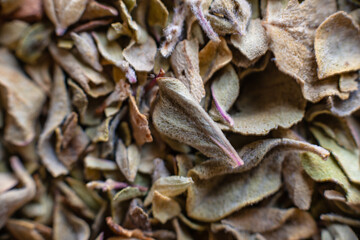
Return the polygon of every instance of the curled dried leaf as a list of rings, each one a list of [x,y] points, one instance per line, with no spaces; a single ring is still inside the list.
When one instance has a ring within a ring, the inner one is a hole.
[[[165,27],[167,22],[169,13],[166,7],[162,2],[161,0],[151,0],[149,4],[148,16],[147,19],[150,26],[158,26]]]
[[[180,214],[181,210],[180,205],[175,200],[168,197],[162,194],[155,190],[152,202],[152,209],[154,217],[164,224],[169,220]]]
[[[71,0],[67,1],[55,0],[46,0],[43,2],[45,11],[48,17],[56,27],[56,34],[59,36],[63,35],[66,31],[68,27],[78,21],[83,13],[86,7],[88,0]]]
[[[134,97],[131,95],[129,95],[130,115],[130,121],[133,131],[133,136],[137,144],[137,145],[142,146],[144,143],[153,141],[149,127],[149,124],[147,119],[145,115],[141,113],[140,112],[135,101]]]
[[[49,49],[51,54],[54,59],[74,80],[78,82],[80,86],[84,89],[84,91],[94,98],[105,95],[112,91],[114,87],[113,82],[109,79],[103,74],[95,71],[85,65],[73,56],[69,51],[59,48],[53,44],[50,44]]]
[[[211,92],[213,100],[212,107],[208,114],[216,121],[222,120],[222,122],[228,122],[232,127],[233,123],[232,118],[228,115],[227,111],[231,108],[234,103],[239,95],[240,85],[239,79],[234,69],[231,65],[228,65],[222,69],[220,73],[216,76],[211,85]]]
[[[95,44],[90,34],[85,32],[83,33],[77,34],[73,32],[71,35],[75,45],[79,52],[82,59],[96,70],[98,71],[102,71],[102,67],[99,62],[99,58],[97,49]]]
[[[356,70],[360,69],[360,29],[358,25],[349,15],[344,12],[337,12],[326,19],[319,27],[316,31],[315,42],[314,44],[316,59],[318,66],[318,77],[321,79],[337,74]],[[339,46],[335,48],[334,46]]]
[[[236,105],[240,112],[232,115],[234,122],[233,127],[225,126],[221,125],[222,129],[228,130],[246,135],[254,134],[259,135],[267,134],[271,130],[279,127],[288,128],[298,122],[303,118],[305,111],[306,101],[303,97],[300,89],[293,79],[277,70],[272,63],[264,72],[257,73],[253,75],[254,78],[249,81],[247,81],[243,84],[239,99]],[[269,76],[271,76],[271,80],[269,81]]]
[[[318,182],[333,182],[337,184],[344,189],[346,193],[346,197],[347,203],[352,204],[360,204],[360,190],[354,185],[350,183],[345,175],[337,164],[333,157],[330,156],[326,161],[322,161],[317,155],[306,153],[301,156],[302,161],[302,165],[307,174],[314,180]]]
[[[20,71],[16,68],[9,65],[9,61],[0,66],[0,88],[3,105],[7,112],[5,120],[5,131],[4,135],[6,141],[15,145],[23,146],[28,144],[35,138],[35,125],[46,97],[43,91]]]
[[[217,32],[222,33],[230,33],[228,32],[244,35],[246,34],[246,28],[251,17],[251,7],[249,3],[245,0],[213,0],[210,6],[210,10],[211,14],[207,14],[206,16],[209,20],[211,24]]]
[[[250,21],[246,35],[233,34],[231,37],[231,42],[245,57],[251,61],[265,54],[268,49],[268,41],[266,33],[264,28],[261,23],[261,19],[256,19]]]
[[[153,200],[154,194],[155,191],[160,192],[159,193],[168,197],[173,197],[179,195],[187,190],[192,183],[193,183],[192,179],[188,177],[174,176],[168,176],[170,177],[166,177],[158,179],[152,186],[145,200],[144,201],[144,206],[147,206],[151,204]]]
[[[148,72],[152,70],[154,66],[155,62],[155,57],[157,49],[155,40],[149,36],[148,35],[146,42],[141,44],[139,43],[132,42],[124,49],[123,54],[124,58],[133,66],[136,71],[144,71]]]
[[[230,62],[232,58],[232,53],[228,47],[225,39],[222,37],[220,42],[209,41],[207,45],[199,52],[199,60],[200,74],[205,84],[208,81],[216,71],[220,69]]]
[[[160,88],[160,97],[154,108],[153,114],[152,118],[155,126],[160,133],[170,138],[187,144],[201,151],[204,155],[221,160],[227,161],[229,165],[236,166],[241,165],[242,161],[234,149],[219,128],[191,95],[185,86],[178,80],[174,78],[158,78],[158,84]]]
[[[54,213],[53,234],[53,239],[56,240],[66,239],[73,240],[85,240],[89,239],[90,235],[90,229],[87,223],[82,219],[78,217],[72,213],[59,201],[58,201],[55,207]]]
[[[86,8],[82,16],[81,15],[81,20],[90,20],[98,18],[119,16],[118,15],[118,13],[116,9],[111,6],[100,3],[94,0],[89,0],[87,4]]]
[[[185,40],[178,43],[170,59],[171,65],[176,77],[186,86],[193,97],[199,102],[205,95],[204,84],[199,72],[199,61],[198,50],[199,48],[197,40]]]
[[[21,181],[24,186],[22,188],[9,190],[0,194],[0,230],[4,226],[8,218],[17,210],[30,201],[35,197],[36,193],[36,187],[35,183],[33,179],[26,170],[19,159],[16,157],[10,157],[10,163],[12,168],[17,178]]]
[[[62,123],[65,118],[70,112],[70,104],[65,84],[65,77],[59,66],[55,66],[54,73],[54,83],[52,89],[50,104],[50,108],[48,116],[44,127],[39,139],[38,149],[41,160],[48,170],[54,177],[58,177],[60,175],[68,173],[68,169],[59,160],[57,156],[54,148],[52,144],[51,138],[56,128]]]

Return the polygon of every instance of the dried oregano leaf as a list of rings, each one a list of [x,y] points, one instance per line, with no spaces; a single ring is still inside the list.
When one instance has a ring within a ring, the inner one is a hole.
[[[35,126],[37,119],[40,114],[41,109],[45,100],[45,94],[41,89],[16,67],[9,65],[8,60],[5,64],[1,64],[0,69],[1,76],[0,77],[0,86],[2,102],[3,107],[7,112],[5,120],[5,128],[4,137],[6,141],[15,145],[23,146],[28,144],[35,138]]]
[[[65,77],[60,67],[56,66],[54,70],[54,74],[52,91],[50,103],[49,114],[47,119],[43,130],[39,138],[39,142],[38,149],[40,157],[43,163],[51,174],[55,177],[64,174],[68,173],[68,169],[61,163],[57,157],[55,150],[51,143],[51,138],[55,130],[62,122],[65,119],[66,115],[70,113],[70,104],[66,90],[65,81]]]
[[[287,128],[295,124],[303,118],[305,109],[306,103],[296,82],[288,76],[278,71],[272,63],[265,71],[252,75],[253,79],[244,82],[238,101],[236,105],[240,112],[232,115],[231,116],[234,121],[233,127],[221,125],[222,129],[228,130],[246,135],[254,134],[259,135],[267,134],[271,130],[279,127]],[[272,79],[268,79],[270,75]]]
[[[137,106],[135,99],[132,95],[129,96],[130,114],[130,121],[132,128],[133,132],[133,136],[137,144],[137,145],[142,146],[144,143],[153,141],[149,127],[149,124],[146,116],[140,112]]]
[[[319,82],[316,71],[316,62],[315,55],[313,51],[313,41],[316,28],[330,15],[336,11],[336,4],[334,0],[317,0],[312,1],[306,0],[300,4],[299,1],[291,0],[286,7],[280,13],[276,13],[275,16],[271,16],[271,11],[267,16],[267,20],[265,27],[270,38],[270,50],[272,50],[275,56],[275,60],[276,64],[281,71],[288,74],[296,79],[300,85],[305,99],[313,102],[317,102],[326,96],[337,95],[343,98],[349,97],[348,95],[339,91],[337,78],[327,78]],[[326,10],[322,7],[326,5]]]
[[[216,121],[228,122],[231,124],[231,118],[230,122],[224,115],[228,113],[226,113],[232,106],[236,100],[239,94],[240,88],[240,82],[238,77],[234,69],[231,65],[226,65],[228,66],[224,67],[214,79],[211,84],[211,90],[213,101],[212,106],[208,114]]]
[[[175,78],[158,78],[158,84],[160,88],[160,97],[154,108],[153,114],[152,118],[155,126],[160,133],[168,137],[185,143],[201,151],[204,155],[229,162],[229,165],[236,166],[241,165],[242,161],[219,128],[202,108],[199,104],[190,94],[185,85]]]
[[[151,0],[149,4],[148,16],[147,19],[150,26],[158,26],[165,27],[167,22],[169,13],[166,7],[162,2],[161,0]]]
[[[268,41],[266,33],[264,28],[261,23],[260,19],[256,19],[250,21],[247,32],[244,36],[236,34],[231,35],[231,43],[245,56],[251,61],[265,54],[268,49]]]
[[[253,204],[274,193],[280,188],[281,182],[281,164],[285,155],[277,151],[266,156],[258,166],[247,172],[214,177],[210,179],[203,180],[197,179],[196,175],[190,175],[194,180],[194,184],[189,187],[187,197],[186,208],[188,216],[195,219],[207,222],[211,222],[216,221],[246,206]]]
[[[152,201],[152,209],[154,217],[164,224],[165,223],[169,220],[180,214],[181,210],[179,203],[178,203],[173,199],[162,194],[155,190],[154,195]]]
[[[200,75],[199,64],[199,48],[197,40],[185,40],[178,43],[170,59],[171,66],[173,70],[176,77],[186,86],[193,97],[199,102],[205,96],[205,92],[203,80]]]
[[[337,74],[356,70],[360,69],[360,28],[349,15],[344,12],[338,12],[328,17],[316,30],[315,42],[314,45],[316,58],[318,66],[318,77],[321,79]],[[339,46],[335,48],[334,46]]]
[[[156,191],[167,197],[173,197],[179,195],[187,190],[192,183],[193,183],[192,179],[188,177],[174,176],[168,176],[170,177],[166,177],[158,179],[152,186],[149,192],[144,201],[144,206],[150,205],[154,196],[154,192]]]
[[[199,52],[199,60],[200,74],[205,84],[215,72],[230,62],[232,58],[232,53],[228,47],[225,39],[222,37],[220,42],[209,41],[205,47]]]
[[[262,234],[265,238],[270,240],[285,239],[304,239],[309,238],[317,233],[318,229],[317,228],[316,223],[310,213],[300,210],[296,210],[294,213],[283,226],[270,232],[266,232]]]
[[[49,227],[45,225],[38,223],[34,221],[22,220],[13,219],[9,219],[6,224],[6,227],[9,231],[15,238],[20,239],[24,238],[30,240],[41,240],[49,238],[51,238],[52,229]]]
[[[56,204],[54,212],[53,235],[53,239],[56,240],[66,239],[73,240],[87,240],[90,236],[90,229],[88,225],[85,221],[69,211],[60,201],[59,196]]]
[[[246,35],[246,28],[251,17],[251,7],[249,3],[245,0],[214,0],[211,4],[209,9],[211,13],[207,14],[206,16],[210,22],[215,31],[222,34],[233,33],[242,35]]]
[[[10,49],[16,49],[18,43],[22,36],[24,32],[29,26],[29,24],[23,21],[18,20],[14,20],[5,23],[1,25],[0,30],[0,43]]]
[[[294,215],[297,210],[294,208],[287,209],[283,209],[267,207],[259,208],[252,208],[241,211],[230,216],[222,220],[221,223],[229,225],[239,230],[251,232],[255,232],[260,233],[274,230],[281,227],[292,215]]]
[[[90,34],[85,32],[83,33],[77,34],[73,32],[72,34],[71,32],[71,36],[74,41],[74,43],[81,56],[83,61],[87,63],[91,66],[96,70],[98,71],[102,71],[102,67],[99,62],[99,56],[98,51],[94,42]]]
[[[283,176],[285,184],[286,190],[288,191],[290,199],[293,201],[294,205],[300,209],[304,210],[308,210],[311,204],[312,194],[314,190],[314,183],[312,179],[307,175],[302,167],[301,163],[300,154],[298,153],[293,153],[288,155],[285,159],[283,163]]]
[[[324,158],[329,155],[327,151],[321,148],[302,143],[294,140],[284,139],[284,143],[281,139],[276,139],[264,141],[256,142],[244,148],[239,155],[244,157],[245,165],[231,170],[223,165],[216,170],[209,166],[203,169],[191,170],[188,175],[193,178],[194,184],[189,187],[186,209],[189,216],[198,220],[205,221],[216,221],[246,206],[253,204],[274,193],[280,188],[281,182],[281,166],[287,152],[280,148],[270,151],[274,147],[288,144],[298,150],[309,151],[315,152]],[[207,173],[211,175],[214,177],[208,177]],[[216,166],[214,160],[212,166]]]
[[[356,72],[350,72],[348,73],[344,73],[340,75],[339,84],[340,91],[345,92],[350,92],[358,90],[358,82],[359,74]]]
[[[11,157],[10,162],[12,168],[17,178],[22,182],[23,186],[22,188],[9,190],[0,194],[0,230],[4,226],[8,218],[16,211],[35,197],[36,193],[36,187],[34,179],[31,176],[26,170],[19,159],[16,157]]]
[[[48,45],[50,41],[50,35],[52,30],[45,25],[46,24],[38,23],[27,28],[23,34],[17,46],[16,51],[16,56],[25,62],[30,63],[35,63],[40,57],[45,49]]]
[[[228,165],[226,163],[215,160],[209,160],[197,165],[189,171],[190,173],[196,175],[200,179],[209,179],[213,177],[228,174],[244,172],[249,170],[255,167],[272,151],[280,150],[287,151],[285,150],[300,151],[307,151],[312,152],[322,157],[320,158],[326,159],[330,154],[329,152],[321,147],[314,145],[310,144],[306,142],[283,138],[275,138],[273,139],[269,139],[256,141],[246,145],[239,151],[239,156],[244,160],[244,165],[240,166],[236,168],[232,168]]]
[[[302,165],[304,169],[309,176],[316,181],[321,182],[333,182],[337,184],[345,190],[346,194],[346,199],[349,204],[360,204],[360,190],[354,185],[350,183],[345,175],[337,164],[333,157],[330,157],[325,161],[322,160],[317,156],[313,154],[307,153],[302,155]]]
[[[321,146],[329,150],[337,161],[351,182],[359,184],[360,182],[360,165],[359,161],[360,155],[358,149],[350,150],[346,149],[339,145],[332,139],[324,134],[323,132],[316,128],[309,128]]]
[[[342,223],[351,226],[356,227],[360,227],[360,221],[357,219],[351,218],[336,214],[332,213],[327,213],[329,214],[321,214],[320,219],[324,221],[335,222]]]
[[[328,229],[328,230],[331,235],[331,239],[358,239],[358,238],[355,233],[349,226],[341,224],[332,224],[326,228]]]
[[[45,11],[49,19],[52,21],[56,28],[56,35],[63,35],[66,31],[68,27],[78,21],[83,13],[86,7],[88,0],[70,0],[66,1],[58,0],[45,0],[43,1]]]
[[[137,43],[134,41],[132,42],[124,49],[123,54],[124,58],[129,62],[131,66],[133,66],[136,71],[143,71],[148,72],[152,70],[154,66],[155,62],[155,57],[157,49],[154,39],[149,36],[148,35],[146,42],[142,43]]]
[[[118,14],[117,10],[113,7],[98,2],[94,0],[89,0],[85,10],[82,16],[81,15],[81,20],[88,20],[98,18],[108,17],[117,16]]]
[[[116,161],[119,167],[119,168],[129,182],[133,182],[135,179],[140,162],[140,153],[138,147],[134,144],[130,145],[127,149],[120,139],[118,142],[116,153]]]
[[[112,91],[114,87],[112,82],[105,74],[96,72],[96,71],[88,67],[73,56],[69,51],[59,48],[53,44],[50,44],[49,49],[51,54],[54,59],[74,80],[78,82],[80,86],[84,89],[84,91],[94,98],[105,95]]]

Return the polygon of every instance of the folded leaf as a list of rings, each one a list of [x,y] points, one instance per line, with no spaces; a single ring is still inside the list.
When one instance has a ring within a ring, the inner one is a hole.
[[[185,86],[178,80],[174,78],[158,78],[158,84],[160,88],[160,97],[154,108],[153,114],[152,116],[154,125],[158,131],[168,137],[187,144],[201,151],[204,155],[229,162],[229,165],[236,166],[241,165],[242,161],[239,157],[234,149],[219,128],[215,123],[202,108],[199,104],[191,95]]]

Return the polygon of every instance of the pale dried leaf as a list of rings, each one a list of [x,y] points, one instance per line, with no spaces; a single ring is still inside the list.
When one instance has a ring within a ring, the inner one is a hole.
[[[158,26],[165,27],[167,22],[169,13],[166,7],[162,2],[161,0],[150,0],[147,20],[149,25],[152,26]]]
[[[350,92],[358,90],[358,83],[357,81],[359,77],[359,74],[356,72],[350,72],[348,73],[344,73],[340,75],[339,84],[340,91],[345,92]]]
[[[36,187],[35,182],[31,176],[26,170],[19,159],[16,157],[10,157],[10,164],[17,178],[22,182],[23,186],[22,188],[9,190],[0,194],[0,230],[4,226],[8,218],[16,211],[34,198],[36,194]]]
[[[261,23],[261,19],[256,19],[250,21],[246,34],[242,36],[238,34],[233,34],[231,37],[231,43],[243,54],[251,61],[265,54],[268,49],[268,39],[264,28]]]
[[[232,53],[228,47],[225,39],[222,37],[220,42],[209,41],[207,45],[199,52],[199,60],[200,74],[205,84],[215,72],[230,62],[232,58]]]
[[[168,197],[173,197],[179,195],[187,190],[189,187],[193,182],[191,178],[190,177],[172,176],[168,176],[170,177],[166,177],[158,179],[152,186],[147,196],[144,201],[144,206],[147,206],[151,204],[154,196],[154,192],[157,191],[163,195],[167,196]]]
[[[99,18],[107,17],[111,17],[118,16],[118,12],[117,11],[114,7],[100,3],[94,0],[89,0],[85,10],[82,16],[81,15],[81,20],[89,20]]]
[[[48,17],[56,27],[56,33],[59,37],[64,34],[69,26],[75,23],[79,20],[85,9],[87,4],[88,0],[70,0],[66,1],[58,0],[45,0],[43,1],[45,11]]]
[[[5,120],[5,128],[4,137],[7,142],[17,145],[23,146],[28,144],[35,138],[35,125],[46,97],[42,90],[21,72],[14,68],[3,63],[0,67],[1,76],[0,77],[0,86],[2,103],[7,112]]]
[[[236,105],[241,112],[231,115],[234,121],[233,127],[221,125],[221,129],[228,130],[246,135],[265,135],[271,130],[279,127],[288,128],[303,119],[305,111],[306,101],[303,97],[299,88],[295,81],[286,75],[277,70],[275,66],[272,64],[263,72],[254,74],[252,81],[247,81],[243,84],[239,99]],[[271,76],[271,80],[269,81],[269,76]]]
[[[55,130],[62,122],[65,118],[70,112],[70,103],[65,84],[65,77],[60,67],[56,66],[54,70],[54,77],[53,79],[54,83],[52,87],[52,91],[48,116],[46,120],[45,125],[39,138],[38,149],[40,157],[43,163],[51,174],[55,177],[68,173],[68,169],[60,162],[57,156],[54,148],[52,144],[51,138]]]
[[[152,70],[154,66],[155,62],[155,57],[157,49],[156,43],[152,37],[148,36],[146,42],[141,44],[139,43],[132,42],[124,49],[123,54],[124,58],[129,62],[131,66],[133,66],[136,71],[144,71],[148,72]]]
[[[355,23],[349,15],[344,12],[337,12],[326,19],[319,27],[316,31],[315,41],[314,45],[316,58],[318,66],[318,77],[321,79],[337,74],[356,70],[360,69],[360,29],[357,23]]]
[[[199,48],[197,40],[185,40],[178,43],[170,59],[171,66],[173,70],[176,77],[186,86],[193,97],[199,102],[205,95],[204,84],[199,72]]]
[[[152,202],[152,209],[154,217],[164,224],[169,220],[175,217],[180,214],[181,210],[179,203],[178,203],[174,200],[164,195],[155,190]]]
[[[82,219],[73,214],[58,201],[55,207],[54,213],[53,232],[53,239],[56,240],[66,239],[69,240],[88,240],[90,236],[90,229],[87,223]]]
[[[99,62],[99,55],[95,44],[90,34],[85,32],[83,33],[77,34],[73,32],[72,34],[71,32],[71,36],[77,49],[78,50],[83,61],[87,63],[96,70],[98,71],[102,71],[102,67]]]

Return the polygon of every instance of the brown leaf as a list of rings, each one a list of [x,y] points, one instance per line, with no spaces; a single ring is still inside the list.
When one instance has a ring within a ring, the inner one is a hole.
[[[12,236],[18,239],[38,240],[42,240],[50,238],[52,233],[52,229],[47,226],[40,224],[36,222],[25,220],[9,219],[6,224],[6,228],[8,229]]]
[[[287,239],[304,239],[312,237],[317,232],[317,228],[316,223],[310,214],[307,212],[299,210],[295,210],[294,214],[293,214],[283,226],[275,230],[261,234],[268,240]]]
[[[239,99],[236,105],[241,112],[231,115],[234,121],[234,126],[230,127],[225,125],[221,125],[221,129],[228,130],[246,135],[265,135],[271,130],[279,127],[288,128],[298,122],[303,118],[305,111],[306,101],[303,97],[299,88],[295,81],[286,75],[277,70],[275,66],[272,64],[263,72],[254,74],[252,81],[247,81],[243,84]],[[271,80],[269,81],[269,76],[271,76]]]
[[[94,98],[105,95],[112,91],[114,86],[113,87],[113,82],[108,79],[105,75],[97,72],[88,67],[74,57],[71,53],[66,50],[59,48],[53,44],[50,44],[49,49],[51,54],[54,59],[74,80],[78,82],[80,86],[84,89],[84,91]]]
[[[176,48],[171,56],[170,61],[171,65],[176,77],[187,87],[191,95],[199,102],[205,95],[204,84],[199,72],[199,54],[198,56],[199,48],[197,40],[183,40],[177,44]]]
[[[43,1],[45,11],[48,17],[56,27],[56,35],[60,36],[64,34],[69,26],[75,23],[79,20],[85,9],[87,4],[88,0],[71,0],[67,1],[57,0],[45,0]]]
[[[295,214],[297,210],[293,208],[287,209],[283,209],[266,207],[262,208],[260,207],[258,208],[252,208],[244,210],[234,214],[227,218],[221,220],[221,223],[231,226],[238,230],[250,232],[261,233],[274,230],[280,228],[291,216]]]
[[[90,229],[87,223],[82,219],[78,217],[69,211],[60,201],[59,196],[54,210],[53,231],[53,239],[56,240],[66,239],[71,240],[85,240],[89,239],[90,235]]]
[[[16,19],[22,19],[28,21],[40,21],[43,15],[43,11],[42,0],[22,0],[22,3],[18,9],[12,14],[11,13],[11,18]],[[15,1],[10,1],[13,2],[17,2]]]
[[[230,62],[232,58],[232,53],[228,47],[225,39],[222,37],[220,42],[209,41],[205,47],[199,52],[199,60],[200,74],[205,84],[215,72]]]
[[[189,187],[193,182],[191,178],[189,177],[174,176],[170,176],[168,177],[164,177],[157,180],[152,186],[147,196],[144,201],[144,206],[147,206],[151,204],[153,200],[155,190],[156,191],[157,191],[163,195],[169,197],[173,197],[179,195],[187,190]]]
[[[23,146],[28,144],[35,138],[35,125],[46,97],[43,91],[20,71],[12,66],[10,66],[8,62],[0,66],[0,88],[3,105],[6,110],[5,127],[5,131],[4,136],[6,141],[15,145]]]
[[[301,164],[301,160],[299,154],[295,153],[288,155],[283,163],[283,172],[284,182],[290,198],[293,202],[296,207],[303,210],[308,210],[311,204],[312,194],[314,190],[314,182],[306,174],[303,169]]]
[[[49,172],[55,177],[68,173],[68,169],[60,162],[57,156],[54,148],[51,142],[51,138],[55,130],[62,122],[65,118],[70,112],[70,104],[65,84],[65,77],[61,69],[56,65],[54,70],[54,74],[51,98],[49,111],[45,125],[39,138],[38,149],[40,157],[43,163],[46,167]]]
[[[336,3],[332,0],[306,0],[300,4],[298,1],[290,0],[286,8],[273,16],[267,14],[267,21],[265,25],[270,40],[270,48],[274,54],[276,64],[280,70],[296,79],[300,85],[305,99],[313,102],[317,102],[326,96],[337,95],[343,98],[347,97],[347,93],[341,93],[338,88],[338,80],[336,77],[332,78],[328,78],[321,81],[317,78],[316,67],[316,62],[315,55],[313,51],[313,42],[316,29],[325,18],[336,11]],[[326,10],[322,7],[326,5]]]
[[[106,220],[107,223],[109,227],[114,233],[123,237],[130,238],[134,237],[134,238],[142,240],[153,240],[153,238],[149,237],[146,236],[141,230],[137,229],[132,230],[128,230],[115,223],[111,217],[107,217]]]
[[[143,71],[148,72],[152,70],[154,66],[155,62],[155,57],[157,49],[156,42],[149,36],[148,35],[146,42],[141,44],[139,43],[132,42],[124,49],[123,54],[124,58],[129,62],[131,66],[133,66],[136,71]]]
[[[358,238],[354,232],[349,226],[340,224],[330,224],[332,225],[328,226],[328,229],[332,236],[332,239],[346,239],[357,240]]]
[[[191,95],[185,86],[178,80],[174,78],[160,78],[157,80],[160,88],[160,97],[154,108],[153,114],[152,116],[154,125],[160,133],[168,137],[189,145],[197,149],[207,156],[226,161],[232,166],[237,166],[242,164],[242,161],[237,154],[229,142],[219,128],[208,115],[199,104]]]
[[[144,143],[153,141],[149,127],[149,124],[147,119],[145,115],[141,114],[138,108],[134,98],[132,95],[129,95],[130,118],[130,122],[133,130],[133,136],[137,144],[137,145],[142,146]]]
[[[83,61],[87,63],[96,70],[100,72],[102,71],[102,67],[99,62],[99,58],[97,49],[95,44],[90,34],[88,33],[80,33],[79,35],[73,32],[72,31],[71,36],[77,49],[78,50]]]
[[[350,92],[358,90],[358,83],[357,81],[359,77],[359,74],[356,72],[350,72],[348,73],[344,73],[340,75],[339,84],[340,91],[345,92]]]
[[[17,178],[22,182],[23,186],[22,188],[9,190],[0,194],[0,230],[4,226],[8,218],[16,211],[34,198],[36,194],[36,186],[34,181],[30,174],[26,170],[19,159],[16,157],[10,157],[10,164]]]
[[[349,15],[344,12],[338,12],[328,17],[316,30],[315,42],[314,44],[316,59],[318,66],[318,77],[321,79],[337,74],[356,70],[360,69],[360,29],[358,25]],[[335,49],[334,46],[340,46]]]
[[[118,13],[116,9],[111,6],[100,3],[94,0],[89,0],[87,4],[86,8],[82,16],[81,15],[81,20],[89,20],[106,17],[111,17],[118,16]]]
[[[138,147],[134,144],[130,145],[127,149],[120,139],[119,138],[116,150],[116,157],[115,155],[117,165],[125,177],[129,182],[133,182],[135,179],[140,162],[140,153]]]
[[[0,43],[10,49],[16,49],[18,43],[21,39],[22,35],[24,32],[29,26],[29,24],[25,22],[18,20],[14,20],[12,21],[6,22],[1,25],[0,30]],[[17,2],[15,1],[10,1],[13,2]]]

